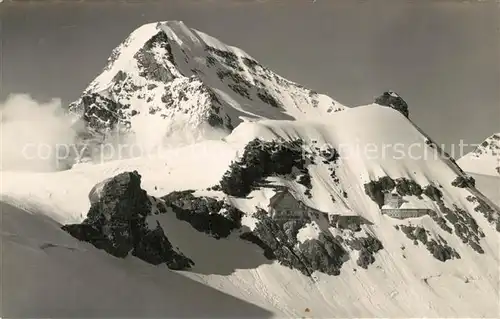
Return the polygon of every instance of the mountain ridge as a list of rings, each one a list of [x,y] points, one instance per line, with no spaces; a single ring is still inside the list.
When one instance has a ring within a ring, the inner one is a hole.
[[[316,116],[345,109],[343,105],[326,96],[307,89],[281,77],[262,65],[242,50],[226,45],[214,38],[194,29],[190,29],[181,21],[169,21],[143,25],[132,33],[127,39],[114,50],[103,72],[90,83],[81,98],[71,104],[68,111],[84,121],[85,126],[94,132],[109,133],[118,127],[118,131],[132,132],[144,144],[161,145],[163,136],[167,140],[175,134],[180,142],[174,144],[199,141],[205,138],[219,138],[227,134],[246,118],[294,119],[301,114]]]
[[[473,173],[484,175],[495,176],[500,177],[500,133],[495,133],[487,138],[472,151],[466,154],[457,161],[464,169],[466,171]]]

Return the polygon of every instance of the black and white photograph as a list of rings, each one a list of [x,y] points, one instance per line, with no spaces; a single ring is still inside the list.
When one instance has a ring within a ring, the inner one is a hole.
[[[500,307],[500,0],[4,0],[0,2],[0,318],[499,318]]]

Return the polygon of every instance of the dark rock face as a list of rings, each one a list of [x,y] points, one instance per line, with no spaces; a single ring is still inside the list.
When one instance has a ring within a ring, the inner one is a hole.
[[[423,192],[426,196],[433,200],[438,202],[441,201],[443,195],[441,191],[436,187],[433,185],[430,184],[425,187],[424,186]]]
[[[354,232],[358,232],[361,231],[361,225],[369,225],[373,224],[361,216],[355,215],[350,216],[338,215],[331,215],[330,220],[330,224],[332,227],[344,230],[350,230]]]
[[[257,91],[256,96],[263,102],[275,108],[281,108],[282,106],[281,102],[270,92],[268,90],[262,82],[258,81],[251,83],[240,73],[244,70],[240,64],[238,57],[232,52],[220,50],[210,46],[206,46],[205,50],[213,55],[207,57],[207,66],[212,67],[217,67],[217,75],[220,80],[227,83],[229,88],[239,95],[249,100],[253,100],[251,90],[254,89]],[[256,61],[243,57],[244,64],[249,68],[250,73],[254,73],[258,70],[254,69],[259,65]]]
[[[264,211],[260,211],[254,215],[259,221],[252,232],[244,233],[240,237],[256,244],[263,248],[265,256],[270,259],[276,259],[283,265],[293,269],[297,269],[309,277],[315,271],[319,271],[331,275],[339,275],[341,266],[348,258],[348,254],[340,244],[335,239],[328,235],[321,233],[318,239],[311,239],[307,240],[302,243],[298,242],[297,235],[299,230],[311,221],[309,217],[299,218],[291,218],[287,219],[282,217],[275,219],[271,217]]]
[[[282,107],[281,106],[280,102],[272,96],[269,92],[262,88],[258,88],[259,92],[258,91],[257,95],[263,102],[268,104],[276,108]]]
[[[116,257],[125,258],[129,253],[147,262],[155,265],[165,263],[172,269],[186,269],[195,263],[180,253],[175,251],[165,235],[161,227],[158,223],[154,229],[150,229],[146,224],[146,217],[151,214],[151,203],[145,191],[141,189],[140,184],[141,176],[135,171],[122,173],[112,178],[106,180],[94,186],[89,195],[91,206],[86,219],[80,224],[73,224],[62,226],[62,229],[81,241],[86,241]]]
[[[379,251],[383,249],[382,243],[376,238],[371,236],[362,237],[346,240],[346,244],[351,248],[355,250],[359,251],[359,256],[356,262],[358,266],[363,267],[361,268],[367,269],[369,265],[373,263],[375,260],[374,254]]]
[[[310,175],[308,170],[307,167],[302,170],[302,174],[299,177],[297,181],[300,185],[301,184],[306,187],[304,194],[308,196],[308,198],[312,198],[312,196],[311,192],[312,186],[311,175]]]
[[[318,239],[310,239],[298,245],[302,256],[306,261],[306,265],[308,265],[308,269],[320,271],[330,275],[339,275],[342,264],[348,259],[348,255],[344,248],[331,237],[322,233],[320,234]]]
[[[461,239],[463,243],[468,245],[479,254],[485,253],[480,244],[480,238],[485,236],[482,230],[478,225],[475,219],[466,211],[453,204],[453,209],[446,206],[442,199],[442,194],[436,187],[434,190],[425,192],[427,196],[434,200],[445,217],[438,216],[436,212],[432,211],[429,215],[443,230],[451,234],[454,230],[455,235]],[[448,222],[452,224],[453,228],[448,225]]]
[[[489,137],[478,146],[473,152],[475,156],[479,157],[480,155],[489,153],[492,155],[500,155],[500,133],[496,133]]]
[[[419,197],[421,196],[423,192],[422,188],[418,183],[413,180],[408,179],[404,178],[400,178],[396,180],[396,190],[400,196],[415,196]]]
[[[480,238],[484,237],[484,234],[474,218],[466,211],[455,205],[451,208],[447,207],[442,199],[443,195],[441,190],[437,187],[431,184],[422,187],[414,181],[405,178],[401,178],[394,180],[386,176],[375,181],[365,184],[365,193],[375,202],[381,207],[384,202],[384,193],[392,191],[394,187],[400,196],[415,196],[419,198],[423,195],[436,202],[442,215],[435,211],[431,210],[428,214],[440,228],[450,234],[455,234],[463,243],[468,245],[478,253],[481,254],[484,252],[480,244]],[[439,240],[427,240],[421,241],[433,255],[434,257],[446,260],[453,258],[460,258],[454,249],[444,244]],[[474,182],[470,180],[465,175],[457,177],[452,184],[457,187],[473,187]],[[415,227],[401,225],[402,231],[412,240],[416,242],[418,238],[411,233],[415,230]],[[492,218],[490,222],[494,220],[493,214],[482,213]],[[468,201],[474,201],[475,197],[468,196]],[[483,206],[479,205],[487,211],[489,206]],[[422,234],[422,229],[416,229],[418,231]],[[477,211],[481,210],[476,208]]]
[[[449,227],[447,222],[446,219],[438,215],[439,214],[432,210],[431,210],[429,214],[429,215],[436,223],[440,228],[447,232],[451,234],[453,230],[451,227]]]
[[[445,208],[445,218],[454,226],[455,234],[461,239],[464,244],[468,244],[472,248],[478,253],[482,254],[484,251],[480,245],[480,238],[486,237],[485,236],[482,230],[478,225],[476,221],[469,213],[462,209],[454,205],[454,209]]]
[[[75,123],[73,128],[77,134],[75,141],[76,150],[71,150],[71,158],[68,160],[72,166],[77,159],[90,158],[95,154],[99,154],[99,149],[101,145],[111,132],[122,130],[130,126],[130,122],[127,115],[130,111],[130,106],[126,104],[122,104],[96,93],[84,93],[80,99],[69,106],[70,112],[79,115],[82,121]],[[119,72],[116,76],[123,76],[123,72]],[[77,158],[79,154],[83,158]]]
[[[164,32],[160,31],[145,43],[144,47],[139,50],[134,57],[137,61],[138,65],[141,69],[140,76],[153,80],[165,83],[169,82],[175,78],[171,71],[166,67],[157,61],[154,54],[151,49],[155,47],[161,48],[166,50],[168,54],[168,60],[175,65],[171,51],[171,47],[167,36]]]
[[[216,58],[217,59],[223,64],[229,68],[234,70],[243,71],[239,63],[238,58],[233,52],[218,49],[214,47],[206,45],[204,50],[212,54],[212,59]],[[213,64],[213,59],[212,62]]]
[[[155,230],[144,230],[140,239],[132,251],[132,255],[133,255],[151,264],[156,265],[164,263],[171,269],[176,270],[182,270],[189,269],[194,263],[194,262],[182,254],[175,251],[174,250],[171,244],[165,235],[163,230],[158,222]]]
[[[409,112],[407,103],[397,94],[396,93],[391,91],[386,91],[388,92],[385,92],[380,96],[375,99],[375,103],[379,104],[380,105],[390,107],[398,111],[408,118],[409,116]]]
[[[357,265],[365,269],[369,268],[368,267],[368,265],[373,264],[375,261],[375,259],[372,254],[371,254],[366,250],[361,250],[359,254],[359,256],[356,262]]]
[[[83,115],[83,119],[88,126],[95,130],[101,131],[114,128],[116,124],[124,119],[123,112],[129,106],[122,105],[114,101],[95,93],[90,93],[82,96],[80,105],[76,106]]]
[[[500,214],[481,198],[474,196],[470,195],[466,197],[469,202],[477,204],[475,208],[474,209],[475,211],[481,213],[487,220],[490,224],[495,225],[495,229],[499,232],[500,232]]]
[[[460,259],[461,257],[456,250],[449,246],[445,240],[441,236],[437,235],[437,238],[431,238],[434,237],[429,231],[424,228],[419,226],[403,225],[399,225],[398,229],[404,233],[408,239],[412,240],[415,245],[422,243],[432,256],[437,259],[443,262],[452,259]]]
[[[384,176],[375,181],[371,181],[368,183],[364,184],[364,189],[366,194],[381,208],[384,204],[384,193],[390,192],[396,185],[393,179],[388,176]]]
[[[173,210],[179,220],[185,221],[198,231],[203,232],[217,239],[228,237],[233,230],[241,227],[241,219],[244,213],[234,207],[227,204],[222,200],[218,200],[208,197],[195,197],[192,191],[185,191],[181,192],[173,192],[162,198],[167,206]]]
[[[459,259],[461,258],[459,254],[444,241],[444,239],[440,238],[441,239],[438,243],[436,240],[431,240],[427,242],[426,247],[429,252],[433,255],[433,257],[443,262],[447,260],[455,258],[455,259]]]
[[[306,169],[306,160],[303,156],[302,141],[300,140],[279,142],[275,141],[267,142],[259,139],[255,139],[246,145],[243,155],[241,159],[231,164],[229,169],[222,178],[220,183],[222,191],[227,194],[238,197],[244,197],[248,195],[257,184],[267,177],[271,176],[291,174],[294,167],[302,171]]]
[[[140,50],[135,57],[137,59],[138,63],[142,70],[140,75],[148,79],[149,79],[165,83],[169,82],[175,78],[169,69],[161,65],[157,62],[153,53],[151,52]]]
[[[471,188],[475,187],[475,179],[471,176],[464,175],[460,175],[452,181],[452,186],[453,186],[461,188]]]
[[[420,197],[424,192],[421,186],[413,180],[405,178],[399,178],[395,180],[387,176],[385,176],[378,179],[365,184],[364,186],[365,192],[373,201],[377,203],[379,207],[382,207],[384,203],[384,194],[390,192],[395,188],[397,192],[401,196],[415,196]]]

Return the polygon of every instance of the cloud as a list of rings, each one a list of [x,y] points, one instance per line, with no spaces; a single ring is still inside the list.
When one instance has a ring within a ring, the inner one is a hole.
[[[0,152],[0,171],[16,171],[49,172],[67,169],[78,163],[90,162],[97,163],[141,157],[153,157],[164,156],[165,150],[184,146],[209,138],[217,140],[225,136],[226,132],[214,130],[211,126],[201,126],[195,131],[183,121],[177,121],[148,116],[143,117],[137,116],[133,119],[134,133],[127,133],[118,129],[108,133],[102,136],[98,135],[94,138],[82,138],[85,128],[81,120],[75,121],[76,117],[70,116],[63,111],[61,100],[57,98],[45,103],[37,101],[28,94],[15,94],[9,96],[6,101],[0,103],[0,137],[1,141]]]
[[[1,141],[0,152],[0,170],[47,171],[61,170],[62,164],[57,158],[57,154],[63,149],[69,149],[76,137],[76,132],[71,126],[71,119],[62,112],[61,99],[54,99],[46,103],[40,103],[27,94],[15,94],[9,96],[6,101],[0,103],[0,137]]]

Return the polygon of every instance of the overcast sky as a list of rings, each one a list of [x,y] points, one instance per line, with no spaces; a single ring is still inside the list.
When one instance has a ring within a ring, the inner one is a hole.
[[[393,1],[315,0],[268,0],[200,0],[142,1],[150,4],[88,4],[99,0],[87,0],[86,4],[55,4],[35,5],[0,3],[1,31],[1,81],[0,101],[12,93],[28,93],[43,101],[58,96],[66,103],[76,99],[89,82],[100,72],[112,50],[135,28],[144,23],[162,20],[182,20],[188,25],[218,38],[228,44],[238,46],[284,77],[326,94],[347,105],[367,104],[385,90],[391,89],[399,93],[410,105],[410,117],[439,143],[478,142],[500,129],[500,8],[494,1],[478,3],[455,1],[405,0]]]

